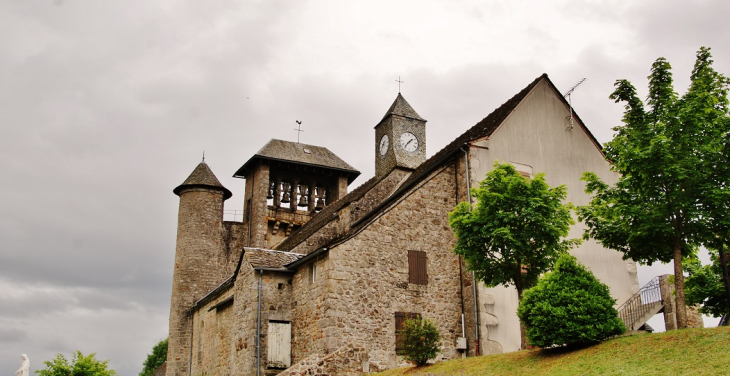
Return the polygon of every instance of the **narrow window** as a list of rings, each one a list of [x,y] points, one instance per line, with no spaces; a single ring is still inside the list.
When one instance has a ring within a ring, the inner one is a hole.
[[[428,285],[427,264],[427,259],[426,252],[420,251],[409,250],[408,253],[409,275],[409,283],[424,285]]]
[[[408,319],[413,319],[422,317],[419,313],[403,312],[395,312],[395,330],[396,354],[400,355],[403,348],[401,332],[402,331],[404,322]]]
[[[316,281],[317,268],[316,261],[310,265],[310,279],[309,277],[310,284],[314,284]]]

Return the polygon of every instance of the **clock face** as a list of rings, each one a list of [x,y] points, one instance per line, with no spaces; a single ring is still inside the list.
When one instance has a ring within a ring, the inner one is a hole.
[[[415,135],[409,132],[406,132],[400,135],[400,144],[405,150],[409,152],[415,152],[418,148],[418,140]]]
[[[383,135],[380,140],[379,147],[379,152],[381,156],[386,154],[388,150],[389,146],[389,139],[388,135]]]

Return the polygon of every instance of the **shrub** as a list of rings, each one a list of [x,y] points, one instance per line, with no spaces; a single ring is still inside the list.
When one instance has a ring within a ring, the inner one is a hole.
[[[71,363],[61,354],[57,354],[53,360],[49,361],[44,361],[45,369],[34,371],[41,376],[118,376],[114,370],[108,368],[108,360],[102,361],[96,359],[94,353],[84,356],[79,350],[73,353]]]
[[[438,354],[440,337],[439,331],[431,321],[418,317],[405,320],[403,324],[403,328],[400,332],[400,337],[402,348],[401,353],[406,360],[418,366],[424,366],[428,360],[433,358]]]
[[[608,287],[596,279],[594,275],[572,256],[565,254],[556,262],[554,271],[541,278],[535,287],[526,291],[518,308],[518,316],[527,328],[526,334],[530,344],[540,347],[582,345],[595,343],[625,332],[625,328],[613,306],[616,302],[610,295]]]

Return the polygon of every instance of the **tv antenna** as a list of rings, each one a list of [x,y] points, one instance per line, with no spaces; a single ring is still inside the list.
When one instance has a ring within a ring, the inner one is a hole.
[[[566,117],[570,122],[569,128],[565,128],[571,130],[573,129],[573,113],[572,108],[571,95],[579,85],[581,85],[585,80],[586,82],[586,78],[583,78],[579,81],[570,89],[564,94],[564,98],[567,98],[569,103],[569,109],[570,113],[569,117]]]

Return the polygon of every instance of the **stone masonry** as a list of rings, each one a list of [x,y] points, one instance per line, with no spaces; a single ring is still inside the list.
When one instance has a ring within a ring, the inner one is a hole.
[[[306,286],[309,267],[300,267],[294,278],[295,315],[297,319],[294,328],[296,340],[293,344],[293,356],[310,356],[315,353],[330,353],[349,343],[368,343],[371,371],[382,370],[405,364],[402,358],[395,355],[395,312],[416,312],[436,323],[442,335],[442,350],[439,358],[451,359],[461,357],[461,352],[455,349],[457,338],[462,336],[461,313],[464,312],[467,326],[473,328],[473,299],[470,276],[459,269],[459,258],[451,252],[455,239],[448,225],[448,213],[456,204],[456,164],[452,163],[429,176],[419,185],[366,226],[356,236],[329,250],[328,256],[318,259],[316,270],[324,275],[315,286]],[[427,255],[428,285],[408,284],[408,250],[426,251]],[[471,344],[474,340],[472,329],[464,330]]]

